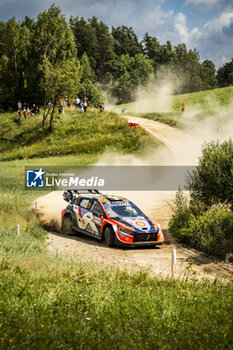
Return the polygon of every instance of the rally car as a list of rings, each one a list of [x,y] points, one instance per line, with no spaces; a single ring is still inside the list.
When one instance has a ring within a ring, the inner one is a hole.
[[[99,240],[105,240],[106,245],[110,247],[114,245],[126,245],[130,246],[143,245],[156,245],[164,242],[164,237],[160,225],[155,221],[151,220],[132,202],[125,198],[116,196],[106,195],[98,192],[98,190],[69,190],[63,193],[63,197],[65,201],[69,202],[68,206],[62,210],[61,216],[62,226],[62,233],[69,235],[73,235],[80,232],[93,237]]]

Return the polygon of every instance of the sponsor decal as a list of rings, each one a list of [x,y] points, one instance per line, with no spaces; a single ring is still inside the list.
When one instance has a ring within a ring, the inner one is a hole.
[[[103,207],[116,206],[130,206],[128,205],[132,206],[136,206],[135,205],[134,203],[126,202],[119,202],[115,203],[113,202],[109,202],[111,203],[106,203],[102,204],[105,206]]]
[[[124,221],[135,227],[140,229],[143,228],[147,228],[145,229],[150,230],[150,225],[149,223],[145,218],[141,217],[136,217],[128,218],[126,217],[121,219],[125,220]]]
[[[144,227],[145,225],[145,223],[140,221],[137,221],[136,224],[137,225],[141,227]]]

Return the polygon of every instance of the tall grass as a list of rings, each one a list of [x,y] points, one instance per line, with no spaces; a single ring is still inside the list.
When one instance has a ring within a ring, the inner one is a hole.
[[[233,284],[223,285],[217,282],[213,284],[207,281],[197,282],[180,282],[150,278],[146,272],[134,272],[130,274],[126,272],[90,263],[84,263],[38,253],[33,256],[13,260],[5,259],[0,260],[2,282],[0,286],[0,334],[1,348],[32,349],[166,349],[228,349],[232,348],[233,290]]]
[[[8,140],[0,142],[0,160],[28,159],[32,158],[76,154],[97,154],[106,150],[118,150],[118,152],[127,152],[143,151],[147,148],[156,147],[157,144],[154,138],[140,127],[136,131],[134,138],[129,129],[127,121],[112,113],[101,113],[94,111],[85,113],[69,110],[64,114],[55,116],[54,129],[51,133],[47,125],[45,129],[42,129],[42,115],[30,116],[26,120],[20,119],[13,114],[2,114],[0,117],[0,137],[16,140],[16,142]]]

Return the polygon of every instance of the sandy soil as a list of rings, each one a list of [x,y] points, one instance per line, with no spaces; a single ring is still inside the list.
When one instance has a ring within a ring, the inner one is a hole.
[[[171,251],[173,247],[176,248],[177,261],[174,267],[174,278],[183,278],[188,275],[199,279],[203,277],[213,279],[217,278],[221,280],[231,279],[233,276],[233,265],[220,262],[216,258],[206,257],[203,254],[192,249],[186,248],[177,243],[167,244],[153,248],[129,248],[125,249],[119,248],[108,248],[102,243],[81,234],[75,237],[65,236],[56,232],[51,232],[48,239],[49,249],[52,253],[67,255],[78,259],[84,261],[98,262],[98,263],[110,265],[131,271],[137,269],[149,269],[151,273],[158,276],[167,277],[171,276]],[[188,272],[189,270],[190,262],[192,262],[192,271]]]
[[[150,269],[153,274],[165,277],[171,276],[171,249],[176,247],[177,263],[174,267],[174,276],[177,278],[182,278],[187,275],[191,261],[192,263],[192,273],[198,278],[204,277],[212,279],[218,278],[224,280],[233,278],[233,265],[221,262],[212,257],[207,257],[202,253],[189,248],[184,247],[169,236],[167,229],[168,222],[171,215],[171,208],[168,203],[174,198],[175,192],[117,192],[136,203],[148,216],[157,220],[161,225],[164,231],[167,240],[164,245],[153,248],[108,248],[102,243],[81,234],[74,237],[65,236],[60,233],[61,222],[60,215],[61,211],[67,204],[62,197],[62,192],[57,191],[46,195],[37,199],[39,208],[36,212],[39,221],[51,228],[53,231],[49,233],[48,242],[49,250],[53,253],[67,255],[85,261],[90,261],[118,266],[123,269],[131,270],[136,269]],[[179,130],[157,122],[140,118],[133,118],[138,120],[139,124],[167,146],[172,152],[176,158],[177,164],[185,164],[188,158],[184,161],[183,153],[184,145],[191,145],[192,141],[192,137]],[[133,117],[123,116],[131,120]],[[32,204],[33,208],[35,208],[35,203]]]

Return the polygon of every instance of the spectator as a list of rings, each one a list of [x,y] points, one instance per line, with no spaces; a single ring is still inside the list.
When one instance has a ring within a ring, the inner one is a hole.
[[[183,102],[181,106],[181,112],[184,112],[186,108],[186,106],[184,102]]]
[[[67,102],[64,98],[62,103],[63,107],[63,114],[65,109],[65,108],[67,104]]]
[[[80,112],[84,112],[83,106],[84,108],[84,103],[81,101],[79,105],[80,109]]]
[[[27,117],[27,112],[25,107],[24,106],[23,113],[25,120]]]
[[[27,114],[30,114],[30,110],[28,105],[27,110]]]
[[[59,108],[59,114],[63,113],[63,108],[62,103]]]
[[[104,112],[104,107],[102,103],[100,106],[100,112]]]
[[[32,115],[36,115],[39,111],[36,105],[34,104],[33,103],[33,108],[31,112],[29,113]]]
[[[69,97],[68,99],[68,106],[69,108],[72,107],[72,101]]]
[[[17,104],[18,110],[20,110],[21,112],[22,108],[22,104],[20,100],[19,100]]]
[[[75,100],[75,105],[76,109],[81,106],[79,106],[80,104],[80,98],[79,100],[78,95]]]
[[[87,101],[84,101],[83,108],[84,108],[84,112],[88,111],[87,110],[87,105],[88,107]]]

